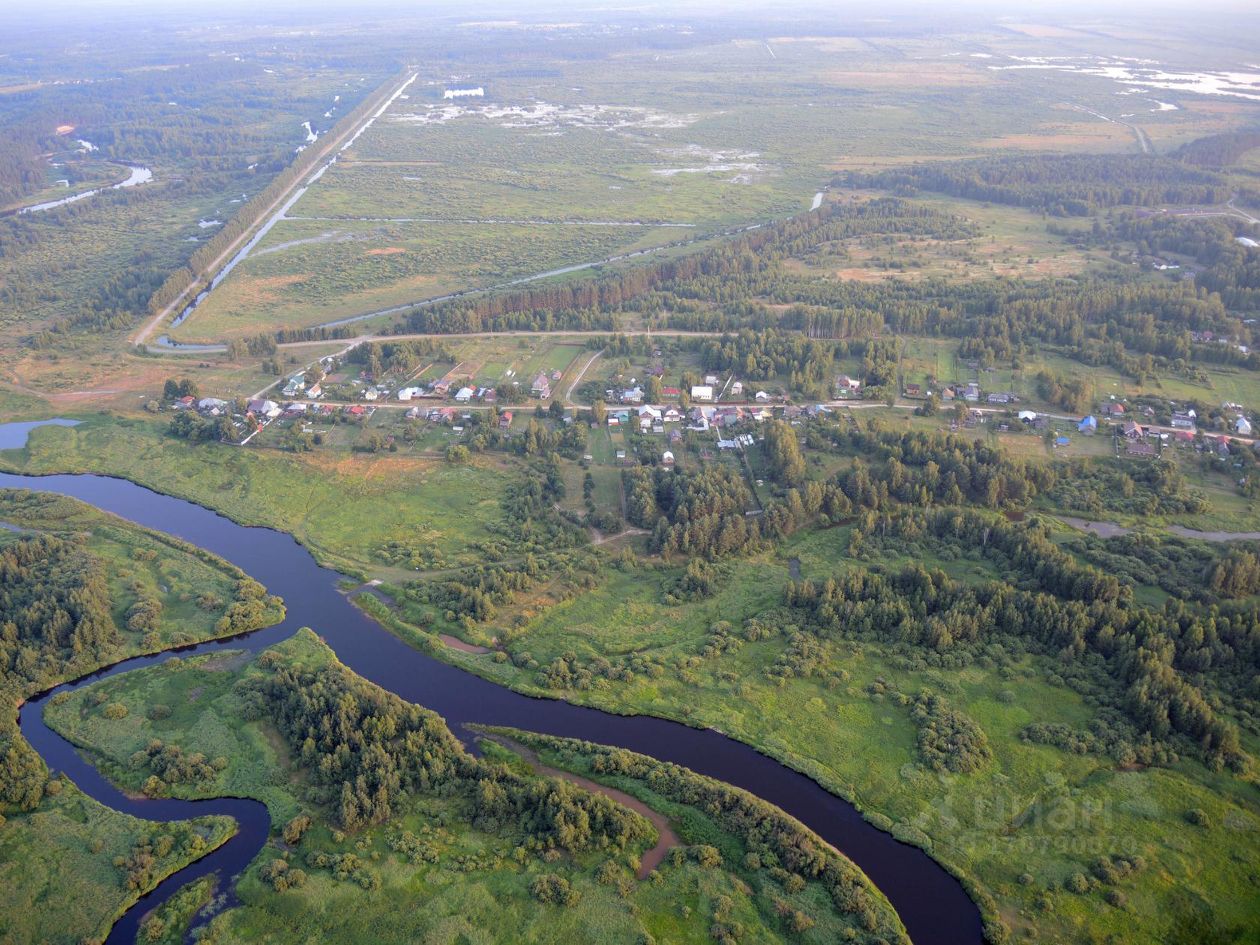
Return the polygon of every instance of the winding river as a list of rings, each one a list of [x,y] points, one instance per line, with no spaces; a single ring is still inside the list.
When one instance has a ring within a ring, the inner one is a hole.
[[[52,695],[98,679],[169,659],[229,648],[256,651],[285,639],[302,626],[314,627],[347,667],[376,684],[442,715],[458,737],[473,746],[467,723],[503,725],[615,745],[681,765],[745,789],[789,812],[851,858],[888,897],[917,945],[967,945],[982,942],[981,915],[959,881],[918,848],[904,844],[864,821],[855,808],[807,777],[718,732],[647,716],[619,716],[562,701],[527,697],[424,654],[395,637],[353,605],[337,587],[342,575],[322,567],[292,536],[266,528],[241,526],[204,507],[154,492],[129,481],[91,475],[24,476],[0,473],[0,486],[69,495],[147,527],[167,532],[225,558],[285,599],[287,613],[281,624],[238,637],[127,660],[85,678],[59,686],[25,703],[20,713],[21,731],[53,770],[64,772],[89,795],[111,808],[149,820],[178,820],[215,812],[234,816],[240,831],[219,849],[167,879],[116,922],[107,942],[132,944],[141,916],[161,903],[189,880],[216,872],[222,877],[234,877],[253,859],[267,838],[271,823],[265,807],[255,800],[227,798],[202,801],[132,798],[118,790],[43,721],[43,707]],[[233,882],[223,883],[231,904]]]

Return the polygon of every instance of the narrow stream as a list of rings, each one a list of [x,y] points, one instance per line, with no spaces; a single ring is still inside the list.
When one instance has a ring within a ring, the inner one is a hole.
[[[105,676],[183,656],[230,648],[256,651],[283,640],[304,625],[315,629],[350,669],[372,682],[443,716],[457,736],[472,745],[466,723],[503,725],[615,745],[688,767],[745,789],[793,815],[850,857],[889,898],[917,945],[966,945],[983,941],[979,911],[957,880],[919,848],[905,845],[864,821],[856,809],[807,777],[718,732],[646,716],[619,716],[562,701],[527,697],[424,654],[398,639],[354,606],[337,587],[341,575],[323,567],[291,536],[271,529],[241,526],[203,507],[154,492],[129,481],[91,475],[24,476],[0,473],[0,487],[21,488],[67,495],[200,546],[232,562],[285,600],[288,614],[281,624],[238,637],[124,661],[83,680],[62,685],[27,702],[19,714],[23,733],[53,770],[64,772],[89,795],[112,808],[150,820],[177,820],[210,813],[228,813],[240,823],[238,835],[214,852],[164,881],[116,924],[107,941],[132,945],[140,917],[192,879],[218,871],[222,878],[234,877],[253,859],[266,840],[271,821],[258,801],[226,798],[198,802],[129,798],[107,781],[72,746],[43,723],[43,706],[52,695]],[[230,904],[235,883],[224,882]]]

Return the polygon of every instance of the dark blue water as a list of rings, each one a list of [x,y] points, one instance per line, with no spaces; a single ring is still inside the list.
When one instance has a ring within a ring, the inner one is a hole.
[[[336,587],[341,575],[322,567],[289,535],[269,529],[241,526],[205,508],[117,479],[83,475],[29,477],[0,474],[0,487],[24,488],[73,496],[145,526],[164,531],[220,555],[284,598],[288,613],[281,624],[233,640],[209,642],[184,649],[183,656],[228,648],[257,650],[281,641],[304,625],[316,630],[349,668],[365,678],[443,716],[457,736],[470,742],[466,723],[503,725],[619,746],[671,762],[743,788],[790,813],[852,859],[889,898],[917,945],[965,945],[982,942],[981,915],[958,881],[920,849],[903,844],[864,821],[856,809],[805,776],[717,732],[644,716],[618,716],[557,700],[537,699],[519,694],[426,655],[404,643],[356,608]],[[270,825],[264,806],[244,798],[197,802],[127,798],[111,785],[64,740],[42,723],[42,706],[53,693],[84,684],[80,681],[52,690],[22,708],[21,730],[54,770],[64,771],[89,795],[113,808],[151,820],[183,819],[200,814],[228,813],[240,822],[239,835],[215,852],[165,881],[118,922],[108,941],[131,944],[140,916],[166,899],[188,880],[217,871],[226,879],[246,867],[265,841]],[[172,653],[124,661],[90,679],[160,662]]]

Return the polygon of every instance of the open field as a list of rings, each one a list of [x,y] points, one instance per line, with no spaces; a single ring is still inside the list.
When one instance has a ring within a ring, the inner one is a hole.
[[[510,471],[490,464],[461,467],[385,454],[304,454],[189,446],[165,437],[165,418],[119,423],[90,419],[77,428],[57,428],[74,435],[68,438],[40,436],[52,428],[35,430],[23,454],[5,453],[0,458],[10,469],[25,471],[89,471],[127,476],[158,490],[210,504],[239,521],[275,527],[294,534],[324,563],[359,575],[382,565],[378,550],[393,541],[449,542],[450,555],[457,563],[469,555],[471,543],[489,537],[488,525],[499,518],[499,495]]]
[[[274,228],[256,251],[199,307],[194,317],[173,333],[180,340],[212,340],[291,327],[305,327],[468,289],[498,285],[566,266],[592,263],[623,253],[667,244],[686,237],[689,231],[663,228],[581,227],[471,226],[456,224],[289,221]]]
[[[771,60],[756,43],[702,46],[661,55],[632,52],[618,58],[615,69],[572,61],[554,61],[555,76],[532,78],[487,69],[487,98],[443,102],[440,82],[425,79],[397,101],[309,191],[176,336],[183,340],[207,340],[256,329],[304,326],[655,245],[689,232],[594,224],[686,224],[699,233],[798,213],[837,168],[1006,150],[1131,151],[1137,146],[1131,129],[1065,107],[1063,96],[1088,109],[1115,105],[1108,80],[1070,73],[1034,76],[989,70],[984,62],[959,59],[949,43],[915,45],[913,61],[867,48],[839,50],[809,39],[787,43]],[[1028,244],[1027,235],[973,252],[988,272],[1058,274],[1083,268],[1061,248]],[[1182,112],[1155,112],[1144,123],[1185,122]],[[876,273],[858,254],[847,269]],[[784,84],[811,90],[783,101]]]

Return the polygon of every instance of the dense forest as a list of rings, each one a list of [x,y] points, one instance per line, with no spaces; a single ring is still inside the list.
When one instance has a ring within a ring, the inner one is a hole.
[[[870,173],[848,172],[841,182],[853,187],[891,190],[908,197],[921,189],[960,197],[1026,207],[1059,216],[1085,216],[1097,210],[1117,206],[1152,206],[1162,204],[1213,204],[1226,202],[1233,191],[1228,181],[1214,173],[1177,160],[1145,155],[1024,155],[971,159],[953,162],[936,162]]]
[[[539,847],[575,851],[607,847],[623,848],[650,838],[653,829],[642,817],[600,795],[584,791],[568,783],[521,777],[505,766],[469,756],[438,715],[367,683],[336,662],[314,670],[291,667],[263,656],[271,671],[248,690],[247,714],[273,721],[293,751],[295,760],[312,775],[311,801],[334,809],[336,821],[347,831],[388,820],[404,795],[431,794],[458,797],[466,803],[473,825],[490,831],[518,830]]]

